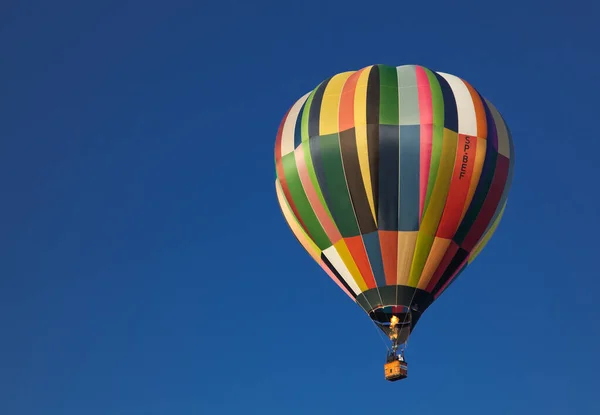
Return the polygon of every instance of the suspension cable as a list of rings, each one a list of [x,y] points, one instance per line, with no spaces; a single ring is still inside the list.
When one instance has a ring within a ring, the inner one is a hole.
[[[412,308],[412,304],[414,300],[417,291],[417,287],[415,285],[413,294],[412,294],[410,302],[408,306],[408,310],[404,318],[403,325],[402,323],[403,327],[409,314],[411,315],[411,320],[409,328],[409,332],[405,342],[404,341],[403,355],[407,347],[410,336],[412,333],[412,329],[411,331],[412,325],[412,311],[411,313]]]

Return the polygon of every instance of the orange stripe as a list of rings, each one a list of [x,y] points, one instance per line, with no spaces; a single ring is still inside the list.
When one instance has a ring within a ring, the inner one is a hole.
[[[362,236],[357,236],[344,238],[349,251],[360,273],[369,289],[376,288],[377,285],[374,278],[362,238]]]
[[[470,181],[470,185],[461,217],[459,222],[462,222],[467,211],[473,198],[476,189],[481,177],[482,168],[484,163],[487,146],[487,140],[480,138],[476,138],[477,143],[475,157],[475,161],[473,169],[472,176]]]
[[[379,235],[384,271],[386,279],[386,285],[395,285],[397,280],[397,265],[398,243],[398,231],[385,231],[379,230]]]
[[[474,195],[474,193],[479,182],[487,148],[487,120],[483,101],[475,89],[467,82],[463,80],[464,83],[469,91],[473,102],[477,123],[477,143],[475,157],[475,162],[465,205],[464,205],[460,220],[459,222],[462,222]]]
[[[462,215],[469,189],[474,166],[476,158],[477,141],[476,137],[470,137],[459,133],[454,170],[446,203],[444,210],[436,235],[438,237],[449,239],[453,237],[458,227]]]
[[[356,72],[349,77],[344,85],[340,99],[339,114],[339,131],[343,131],[355,127],[354,114],[354,110],[355,92],[358,80],[364,69]]]
[[[479,95],[476,91],[470,84],[463,80],[463,82],[466,86],[471,96],[473,103],[476,115],[477,125],[477,136],[480,138],[487,139],[487,121],[484,106],[482,101]]]

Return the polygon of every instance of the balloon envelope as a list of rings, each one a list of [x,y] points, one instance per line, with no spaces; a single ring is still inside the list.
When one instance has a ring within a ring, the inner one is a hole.
[[[394,314],[409,322],[411,331],[421,315],[477,256],[493,234],[502,216],[513,176],[514,150],[510,132],[499,112],[469,84],[456,76],[413,65],[396,67],[376,64],[357,71],[340,73],[326,80],[298,100],[288,111],[280,125],[275,144],[276,188],[279,203],[287,223],[303,247],[348,296],[359,304],[376,322],[386,323]]]

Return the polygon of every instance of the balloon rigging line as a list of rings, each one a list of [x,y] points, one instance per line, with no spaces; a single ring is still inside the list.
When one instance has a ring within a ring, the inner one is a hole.
[[[417,287],[415,285],[414,290],[414,291],[409,304],[407,313],[405,315],[404,320],[402,325],[403,327],[409,314],[411,315],[411,321],[409,329],[409,332],[405,342],[404,341],[404,346],[403,350],[405,351],[407,348],[408,342],[412,333],[412,332],[411,328],[413,324],[412,319],[411,309],[413,301],[417,291]]]
[[[374,327],[378,333],[381,339],[384,344],[384,346],[389,352],[389,348],[381,332],[381,330],[377,325],[373,319],[367,314],[367,315],[373,324]],[[373,307],[365,296],[364,298],[368,305],[370,309],[373,309]]]
[[[391,350],[390,349],[382,333],[381,334],[381,330],[377,325],[374,320],[370,319],[375,329],[383,343],[387,351]]]

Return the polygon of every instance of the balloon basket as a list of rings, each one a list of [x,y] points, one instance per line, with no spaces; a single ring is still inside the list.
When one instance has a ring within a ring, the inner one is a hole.
[[[408,367],[407,362],[398,360],[392,360],[394,361],[388,362],[384,365],[385,379],[391,382],[401,380],[406,378],[407,376]]]

